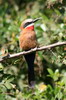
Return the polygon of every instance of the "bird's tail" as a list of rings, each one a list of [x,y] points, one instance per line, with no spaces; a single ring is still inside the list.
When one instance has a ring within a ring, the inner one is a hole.
[[[30,86],[34,84],[35,80],[34,69],[34,62],[35,56],[35,52],[25,55],[25,58],[28,65],[28,81]]]

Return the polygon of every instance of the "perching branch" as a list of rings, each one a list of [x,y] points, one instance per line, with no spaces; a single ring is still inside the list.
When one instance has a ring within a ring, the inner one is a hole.
[[[22,55],[28,54],[35,51],[40,51],[53,48],[59,46],[66,45],[66,41],[64,42],[59,42],[45,46],[37,48],[34,48],[28,51],[25,51],[13,54],[9,54],[9,55],[0,59],[0,62],[4,62],[2,61],[13,58],[16,58]]]

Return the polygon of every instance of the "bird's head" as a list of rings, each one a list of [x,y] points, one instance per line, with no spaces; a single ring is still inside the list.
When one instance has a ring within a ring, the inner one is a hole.
[[[21,30],[26,29],[33,29],[34,31],[34,23],[42,18],[37,18],[35,19],[27,19],[24,21],[22,23],[20,28]]]

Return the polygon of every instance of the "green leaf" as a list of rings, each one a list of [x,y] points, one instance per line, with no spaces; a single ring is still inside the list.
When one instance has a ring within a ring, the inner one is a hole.
[[[5,95],[4,94],[0,94],[0,100],[6,100],[5,97]]]
[[[3,69],[3,66],[0,62],[0,71],[4,70]]]
[[[53,76],[54,76],[54,74],[52,70],[52,69],[49,68],[47,69],[50,75]]]
[[[12,89],[12,87],[11,83],[10,83],[6,81],[7,82],[3,85],[5,85],[7,89]]]

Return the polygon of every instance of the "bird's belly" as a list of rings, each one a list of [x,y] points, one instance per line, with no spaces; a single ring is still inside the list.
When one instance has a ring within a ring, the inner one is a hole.
[[[36,38],[35,38],[31,36],[27,36],[29,37],[24,37],[21,42],[21,48],[24,50],[28,50],[37,46],[37,43]]]
[[[28,50],[37,46],[37,44],[36,40],[25,39],[27,40],[23,41],[22,48],[24,50]]]

